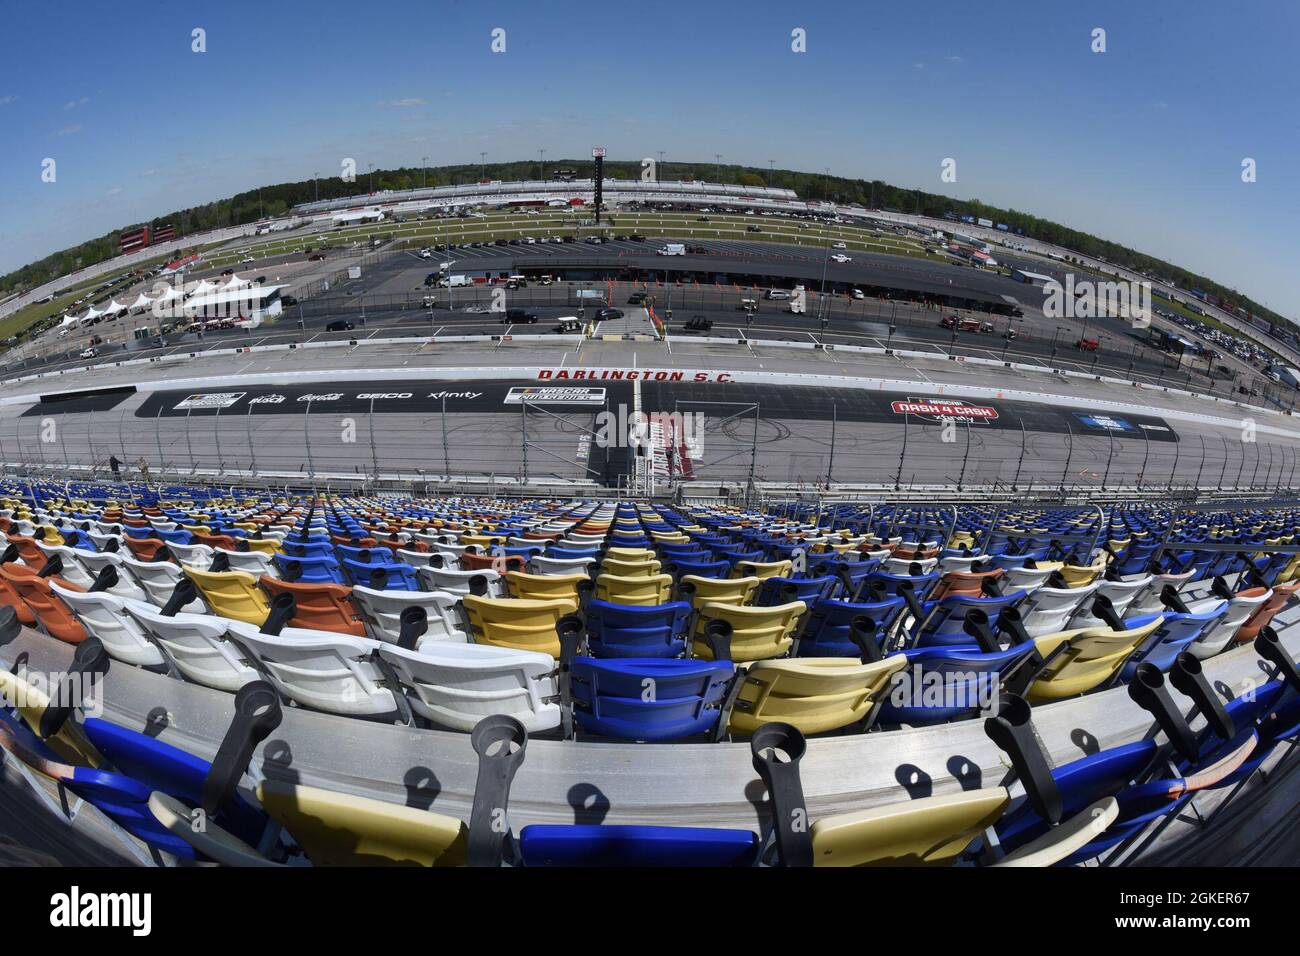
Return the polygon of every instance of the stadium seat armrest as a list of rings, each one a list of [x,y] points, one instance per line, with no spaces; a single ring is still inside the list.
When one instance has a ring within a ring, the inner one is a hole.
[[[1031,707],[1024,698],[1013,694],[1004,694],[1000,701],[998,715],[986,719],[984,729],[990,740],[1010,757],[1016,776],[1023,784],[1027,797],[1037,814],[1053,826],[1060,822],[1063,814],[1063,800],[1052,773],[1048,757],[1033,726]]]
[[[1128,692],[1131,699],[1154,716],[1161,729],[1180,755],[1190,761],[1195,761],[1200,754],[1196,739],[1185,718],[1175,705],[1165,684],[1164,676],[1155,665],[1147,662],[1138,665],[1128,684]]]
[[[57,734],[66,722],[73,709],[87,694],[96,677],[103,675],[109,668],[110,658],[101,641],[92,636],[78,644],[73,654],[72,663],[66,672],[60,676],[58,690],[51,696],[51,701],[40,716],[39,733],[44,740]]]
[[[235,695],[235,711],[203,784],[202,795],[202,807],[208,818],[214,818],[234,793],[236,786],[246,770],[256,746],[281,724],[282,714],[278,694],[270,684],[264,681],[252,681],[241,688]]]
[[[513,779],[525,756],[528,738],[527,730],[517,719],[504,715],[492,715],[478,722],[471,734],[471,743],[479,758],[477,778],[471,814],[467,852],[467,865],[479,867],[496,867],[501,865],[509,832],[507,821],[510,789]]]
[[[806,750],[806,742],[802,733],[790,724],[774,722],[761,726],[751,737],[752,763],[768,790],[779,865],[787,867],[809,867],[813,865],[813,852],[810,823],[802,786],[799,764]],[[778,751],[785,753],[787,760],[778,759]]]
[[[1182,694],[1192,699],[1214,733],[1226,742],[1235,736],[1236,730],[1234,723],[1227,713],[1219,696],[1209,685],[1200,662],[1194,655],[1185,651],[1179,654],[1169,672],[1170,683]]]
[[[1295,691],[1300,691],[1300,669],[1282,644],[1275,630],[1270,626],[1264,626],[1254,641],[1255,651],[1276,667],[1278,676],[1285,680]]]

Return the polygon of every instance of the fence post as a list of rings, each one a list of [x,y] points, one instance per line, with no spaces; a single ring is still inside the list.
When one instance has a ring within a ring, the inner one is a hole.
[[[833,481],[833,470],[835,450],[837,423],[837,403],[832,399],[832,427],[829,456],[826,479],[827,488]]]
[[[1026,451],[1027,435],[1022,416],[1018,416],[1022,439],[1019,459],[1011,488],[1012,491],[1018,491],[1018,483]]]
[[[255,478],[257,473],[256,464],[255,452],[253,440],[253,431],[251,421],[253,406],[251,401],[247,408],[246,419],[246,431],[250,456],[250,474]]]
[[[1216,490],[1221,491],[1223,490],[1227,464],[1229,459],[1229,453],[1228,444],[1224,436],[1220,435],[1224,448],[1224,460],[1222,465],[1220,478]]]
[[[369,427],[369,436],[372,458],[373,480],[377,483],[379,479],[379,468],[378,463],[374,424],[374,400],[373,396],[370,400],[368,417]]]
[[[313,494],[315,489],[316,474],[314,468],[314,463],[311,446],[309,427],[309,419],[312,402],[312,398],[309,395],[304,414],[304,438],[308,463],[309,477],[313,486]]]
[[[186,433],[187,445],[191,466],[191,477],[196,473],[197,467],[192,445],[192,440],[190,428],[190,421],[192,408],[187,408],[186,421]]]
[[[161,402],[156,416],[155,429],[155,434],[158,454],[160,473],[165,471],[165,462],[162,450],[160,432],[161,434],[161,419],[162,405]]]
[[[904,462],[908,439],[909,427],[909,415],[906,410],[904,413],[904,432],[897,473],[896,472],[894,491],[899,491],[901,487],[901,477],[904,466]]]
[[[442,442],[444,454],[444,473],[450,482],[450,474],[449,451],[446,412],[446,399],[444,395],[441,400],[441,412]]]
[[[1062,474],[1059,492],[1064,493],[1066,480],[1069,472],[1070,464],[1072,457],[1072,451],[1073,437],[1072,428],[1067,418],[1066,424],[1067,426],[1067,437],[1068,441],[1067,456]]]
[[[218,405],[214,419],[214,443],[216,451],[217,461],[217,473],[219,477],[224,474],[224,458],[221,447],[220,434],[220,417],[221,407]]]

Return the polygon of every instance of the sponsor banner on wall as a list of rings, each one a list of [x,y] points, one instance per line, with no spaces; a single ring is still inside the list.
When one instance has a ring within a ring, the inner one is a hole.
[[[175,410],[183,411],[190,410],[225,409],[234,406],[247,392],[219,392],[204,394],[200,393],[188,395],[174,406]]]
[[[605,403],[606,390],[602,388],[580,387],[529,387],[512,387],[502,401],[507,404],[517,404],[524,402],[531,404],[601,405]]]

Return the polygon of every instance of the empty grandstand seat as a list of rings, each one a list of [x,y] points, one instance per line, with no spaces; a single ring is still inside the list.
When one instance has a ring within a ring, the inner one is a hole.
[[[57,578],[42,578],[33,569],[10,562],[0,564],[0,572],[9,587],[34,615],[36,625],[47,634],[67,643],[78,644],[86,639],[87,632],[75,615],[52,588],[52,583],[59,583],[70,588],[66,583]]]
[[[265,575],[279,576],[280,570],[273,560],[273,554],[258,550],[240,551],[219,549],[214,550],[213,557],[224,556],[230,570],[244,572],[260,578]]]
[[[1114,679],[1137,648],[1160,627],[1164,617],[1157,617],[1144,624],[1124,631],[1114,631],[1107,627],[1080,629],[1035,637],[1034,645],[1045,663],[1024,696],[1031,704],[1073,697],[1102,686]]]
[[[181,566],[167,562],[141,561],[124,554],[121,559],[121,566],[145,593],[149,602],[159,607],[166,606],[177,586],[185,577]],[[196,597],[181,609],[186,612],[197,613],[206,609],[201,597]]]
[[[579,598],[579,585],[590,582],[587,574],[575,573],[564,575],[539,575],[516,571],[508,571],[505,576],[507,591],[511,597],[540,600],[562,599],[577,602]]]
[[[485,587],[487,596],[496,597],[503,596],[505,591],[504,580],[497,572],[491,570],[469,571],[433,567],[433,566],[417,569],[417,575],[429,590],[442,591],[463,596],[471,593],[471,586],[475,579],[480,579]]]
[[[721,579],[707,578],[689,575],[679,578],[679,590],[697,611],[707,604],[719,604],[750,605],[759,587],[759,579],[755,577]]]
[[[617,604],[641,606],[655,606],[670,602],[673,582],[670,575],[660,574],[645,576],[626,577],[602,573],[596,577],[594,595],[597,599]]]
[[[270,603],[266,595],[258,586],[258,580],[251,575],[243,572],[215,572],[201,571],[188,567],[183,569],[186,576],[193,582],[204,602],[213,613],[230,619],[261,626],[270,611]]]
[[[241,649],[227,638],[229,620],[208,614],[179,613],[169,617],[146,605],[130,603],[123,608],[151,637],[177,672],[187,680],[223,691],[234,692],[260,676]]]
[[[484,717],[501,714],[518,719],[530,732],[557,728],[561,719],[556,663],[550,654],[489,645],[428,642],[415,651],[385,644],[378,652],[400,678],[413,712],[440,726],[469,732]]]
[[[268,578],[262,583],[272,599],[281,594],[291,594],[295,601],[294,612],[288,623],[290,627],[328,631],[363,638],[367,633],[364,621],[352,599],[353,588],[337,584],[312,584]],[[246,622],[260,625],[265,620],[265,613],[261,619]]]
[[[587,651],[595,658],[677,657],[684,653],[691,609],[687,602],[675,602],[656,605],[620,605],[594,598],[586,607]]]
[[[564,599],[547,600],[497,599],[467,595],[461,600],[471,627],[474,643],[508,647],[545,653],[558,658],[561,650],[556,626],[560,618],[577,610],[577,602]]]
[[[1078,609],[1086,604],[1091,605],[1093,596],[1100,587],[1100,582],[1094,581],[1081,587],[1059,588],[1045,585],[1036,589],[1025,598],[1018,607],[1026,631],[1032,638],[1062,631]]]
[[[670,740],[711,732],[717,726],[728,687],[734,673],[731,663],[642,658],[603,660],[579,656],[572,661],[571,672],[574,718],[579,727],[590,733],[624,739],[652,741]]]
[[[325,583],[344,584],[343,571],[334,557],[296,557],[280,553],[272,558],[282,578],[303,583]]]
[[[1272,589],[1257,587],[1235,592],[1223,614],[1216,619],[1209,622],[1187,649],[1191,654],[1199,659],[1206,659],[1220,652],[1232,642],[1237,633],[1256,610],[1266,604],[1272,596]],[[1195,615],[1211,610],[1218,601],[1217,597],[1193,602],[1188,605],[1188,610]]]
[[[417,650],[425,643],[431,641],[448,641],[464,643],[468,638],[456,613],[459,597],[446,592],[379,591],[356,585],[349,595],[362,617],[368,637],[396,644],[401,634],[400,617],[403,611],[411,607],[421,607],[426,613],[427,629],[417,642]]]
[[[798,601],[783,605],[761,608],[712,603],[704,605],[698,613],[692,646],[693,656],[712,661],[712,650],[702,638],[710,621],[724,621],[732,627],[731,648],[732,660],[738,662],[758,661],[782,656],[791,648],[794,630],[808,606],[804,602]]]
[[[861,651],[849,636],[854,618],[864,617],[872,622],[874,639],[879,643],[890,632],[905,604],[902,598],[896,597],[882,601],[852,602],[822,598],[813,603],[799,638],[796,657],[851,657],[860,655]]]
[[[84,592],[62,587],[57,583],[51,583],[52,590],[73,612],[88,635],[98,638],[112,657],[123,662],[152,669],[166,669],[166,660],[149,635],[126,610],[128,600],[103,592]]]
[[[596,563],[596,558],[592,557],[572,558],[556,558],[537,555],[529,560],[529,567],[532,573],[542,575],[566,575],[576,573],[587,574],[589,568]]]
[[[898,653],[875,663],[864,663],[857,659],[824,657],[786,660],[759,660],[746,670],[729,715],[728,730],[733,733],[751,734],[765,723],[783,721],[808,734],[831,731],[863,721],[875,705],[889,690],[891,677],[905,666],[906,658]]]
[[[277,635],[262,634],[255,625],[233,620],[229,624],[229,638],[246,650],[257,663],[258,668],[283,696],[303,706],[329,713],[380,719],[395,719],[400,712],[394,689],[387,686],[382,671],[373,660],[382,643],[322,630],[286,627]]]

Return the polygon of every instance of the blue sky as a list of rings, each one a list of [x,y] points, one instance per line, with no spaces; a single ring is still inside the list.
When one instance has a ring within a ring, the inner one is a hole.
[[[267,183],[338,173],[343,156],[379,167],[476,161],[481,150],[492,160],[586,155],[595,143],[619,159],[666,153],[667,159],[735,161],[874,178],[1028,211],[1135,246],[1236,287],[1288,316],[1297,317],[1296,220],[1300,209],[1297,50],[1300,5],[1173,2],[1067,4],[1001,1],[906,4],[675,3],[261,2],[8,5],[0,44],[0,272],[125,224]],[[942,158],[957,159],[957,183],[938,181]],[[1257,161],[1258,182],[1241,183],[1242,157]],[[207,30],[207,53],[190,52],[193,27]],[[1089,51],[1093,27],[1107,30],[1107,52]],[[57,160],[57,183],[40,182],[41,160]],[[506,53],[489,51],[492,28],[506,29]],[[807,30],[807,53],[790,52],[790,32]]]

